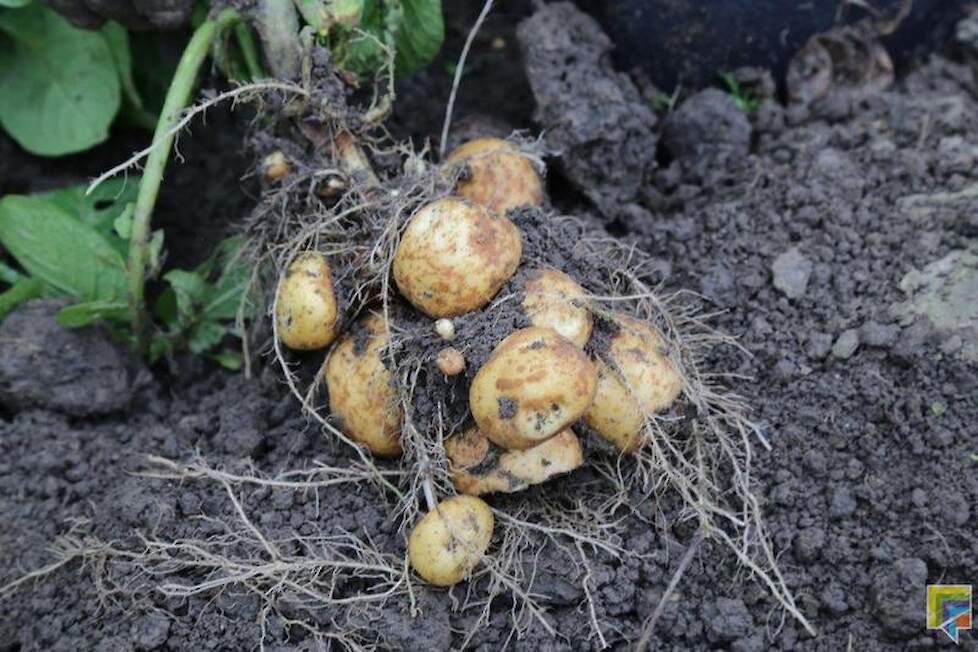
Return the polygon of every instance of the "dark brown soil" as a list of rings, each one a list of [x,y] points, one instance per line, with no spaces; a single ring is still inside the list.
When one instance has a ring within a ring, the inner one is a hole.
[[[659,151],[660,166],[630,200],[613,207],[592,205],[553,164],[549,186],[555,202],[580,214],[603,214],[610,228],[635,240],[656,257],[664,291],[698,291],[717,307],[713,326],[737,336],[749,355],[721,349],[708,361],[712,370],[739,374],[731,388],[747,397],[773,449],[755,448],[754,469],[767,520],[787,580],[819,634],[814,640],[777,608],[765,589],[743,575],[724,549],[702,546],[656,628],[656,649],[903,650],[943,646],[942,634],[924,628],[925,583],[973,583],[978,546],[974,509],[978,499],[978,367],[960,356],[962,344],[927,323],[898,318],[903,275],[975,243],[975,199],[909,211],[906,196],[958,191],[975,183],[977,102],[969,69],[936,57],[883,91],[828,119],[768,102],[751,116],[750,151],[706,167],[678,152]],[[68,413],[53,400],[5,401],[0,408],[0,585],[51,561],[48,544],[69,530],[132,548],[137,534],[206,539],[222,532],[210,518],[235,519],[220,485],[138,478],[149,454],[189,460],[197,450],[215,466],[240,471],[249,460],[266,473],[307,466],[313,461],[351,463],[349,450],[332,444],[302,418],[271,365],[255,379],[200,367],[136,384],[129,406],[99,417]],[[152,589],[155,580],[122,560],[101,566],[72,563],[0,600],[0,650],[253,649],[261,639],[258,598],[236,586],[183,600],[165,599]],[[623,545],[646,556],[617,563],[595,555],[591,583],[599,620],[613,649],[626,649],[659,601],[692,532],[688,527],[664,534],[628,518],[622,524]],[[353,532],[398,555],[404,548],[378,492],[360,485],[309,495],[289,490],[244,489],[241,503],[270,537]],[[535,626],[520,640],[510,640],[510,603],[494,603],[492,623],[471,641],[474,649],[594,650],[580,584],[556,558],[543,558],[536,586],[561,637],[554,639]],[[324,629],[358,628],[385,648],[446,650],[458,645],[473,616],[455,613],[445,592],[422,591],[423,615],[412,621],[401,603],[370,622],[323,610],[285,614],[317,620]],[[224,226],[228,197],[240,196],[234,141],[200,128],[184,142],[189,162],[167,175],[195,210],[195,223]],[[532,127],[533,98],[517,58],[496,56],[493,34],[513,35],[518,16],[502,13],[479,39],[471,61],[491,61],[492,74],[473,72],[463,86],[463,115],[476,109],[519,127]],[[448,85],[435,68],[406,91],[398,128],[416,135],[437,133]],[[303,632],[272,616],[263,640],[268,649],[316,649]],[[49,327],[22,326],[23,345],[37,348],[32,364],[71,371],[76,363],[45,348],[39,338]],[[179,208],[162,217],[167,225],[192,224]],[[479,86],[501,78],[512,81],[512,95],[490,88]],[[469,15],[454,18],[453,53]],[[4,189],[34,190],[33,181],[4,182]],[[569,496],[579,489],[573,476],[563,479]],[[222,171],[222,179],[205,178],[200,169]],[[81,395],[96,379],[79,376]],[[977,648],[965,631],[960,647]],[[46,165],[16,154],[42,172]],[[742,115],[716,123],[740,125]],[[683,124],[671,124],[681,143]],[[478,101],[484,91],[500,102]],[[702,137],[726,143],[722,133]],[[30,319],[51,319],[36,309]]]

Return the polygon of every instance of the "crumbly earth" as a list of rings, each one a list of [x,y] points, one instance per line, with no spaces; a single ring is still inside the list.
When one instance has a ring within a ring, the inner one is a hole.
[[[785,576],[819,635],[813,639],[777,609],[764,588],[745,577],[722,547],[702,546],[656,628],[656,649],[728,649],[893,650],[933,648],[944,634],[924,629],[924,588],[927,583],[973,583],[978,537],[974,525],[978,478],[972,455],[978,451],[978,367],[966,357],[968,329],[945,329],[904,306],[914,285],[904,278],[941,260],[965,260],[976,239],[975,210],[978,106],[970,70],[936,57],[898,79],[896,86],[828,119],[768,102],[753,115],[750,155],[705,175],[691,173],[660,151],[661,168],[609,228],[634,239],[661,262],[654,271],[665,289],[700,292],[718,309],[710,324],[737,337],[750,356],[722,349],[708,360],[711,371],[738,373],[729,384],[751,404],[772,450],[755,447],[754,475]],[[154,480],[130,474],[146,467],[146,454],[188,460],[197,449],[215,466],[239,471],[249,459],[267,473],[308,466],[314,460],[349,464],[350,451],[331,444],[301,417],[272,366],[252,380],[190,362],[135,388],[130,407],[99,417],[69,416],[54,409],[4,402],[0,413],[0,585],[52,560],[46,546],[69,529],[133,548],[136,531],[166,539],[215,536],[221,529],[198,515],[234,520],[233,507],[215,482]],[[261,638],[258,600],[240,586],[179,600],[162,598],[133,566],[119,560],[103,566],[72,563],[0,600],[0,641],[10,650],[249,649]],[[642,556],[617,563],[595,554],[589,584],[606,638],[613,649],[625,649],[657,604],[691,535],[689,526],[660,531],[631,516],[622,522],[621,543]],[[323,490],[319,494],[239,487],[243,507],[269,537],[348,532],[369,536],[390,553],[403,554],[403,540],[386,517],[386,506],[368,485]],[[523,638],[510,640],[510,603],[498,598],[490,622],[471,642],[472,649],[563,650],[598,649],[581,604],[581,580],[557,554],[543,555],[535,585],[561,638],[554,639],[534,625]],[[324,629],[361,628],[387,648],[444,650],[458,645],[475,615],[455,613],[448,594],[421,589],[422,615],[413,621],[400,601],[377,619],[317,611]],[[272,616],[264,634],[269,649],[314,649],[306,634]],[[548,180],[551,192],[583,214],[593,208],[557,174]],[[570,497],[592,480],[587,473],[557,480]],[[530,129],[530,115],[507,105],[498,110],[504,119]],[[55,370],[74,363],[53,354],[36,362]],[[99,599],[95,577],[120,591]],[[197,173],[176,166],[167,181]],[[962,648],[976,647],[970,632],[962,633]],[[491,31],[480,38],[492,58]],[[26,325],[25,336],[50,328]],[[677,506],[669,500],[659,508],[673,514]],[[534,499],[534,490],[507,501]],[[202,131],[186,142],[215,137]]]

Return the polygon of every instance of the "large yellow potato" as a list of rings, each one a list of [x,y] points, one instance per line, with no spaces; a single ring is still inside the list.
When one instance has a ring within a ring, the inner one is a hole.
[[[522,306],[532,325],[552,329],[578,346],[584,348],[592,332],[592,316],[587,307],[586,291],[571,278],[562,272],[551,268],[544,268],[531,271],[524,285],[525,295]]]
[[[475,495],[496,492],[513,493],[578,468],[583,462],[583,452],[577,436],[569,429],[564,430],[534,447],[523,450],[505,451],[490,442],[478,428],[472,428],[460,435],[445,441],[445,449],[451,464],[453,484],[460,493]]]
[[[530,160],[508,141],[496,138],[480,138],[468,142],[455,149],[446,159],[446,166],[453,167],[467,165],[468,173],[459,181],[456,193],[484,206],[495,213],[505,215],[507,210],[524,205],[539,206],[543,201],[543,189],[541,179]]]
[[[383,363],[379,352],[387,344],[388,336],[382,316],[372,313],[360,325],[367,333],[355,331],[341,340],[327,358],[324,370],[331,413],[340,419],[342,431],[353,439],[367,446],[374,454],[384,456],[398,456],[402,451],[399,440],[401,412],[391,385],[391,375]]]
[[[484,306],[515,273],[522,253],[521,234],[514,224],[504,217],[492,216],[485,208],[462,199],[449,197],[424,205],[411,219],[402,236],[393,261],[393,275],[400,292],[417,308],[432,317],[450,317],[460,315]]]
[[[275,316],[277,335],[285,345],[296,350],[312,350],[322,348],[331,343],[336,336],[336,325],[338,317],[338,309],[329,265],[325,256],[318,252],[306,252],[297,256],[289,266],[277,289]]]
[[[426,581],[437,586],[451,586],[462,580],[483,557],[490,543],[494,526],[494,517],[488,505],[481,499],[470,496],[455,496],[443,501],[421,519],[410,534],[408,546],[409,560],[415,571]]]
[[[529,448],[547,439],[576,421],[590,406],[596,389],[597,375],[595,367],[580,348],[551,329],[530,326],[515,332],[500,343],[477,373],[470,387],[470,409],[478,426],[492,442],[508,450]]]
[[[608,351],[598,363],[598,382],[594,401],[583,417],[587,425],[624,452],[631,452],[637,448],[641,440],[640,435],[645,425],[646,417],[669,407],[681,394],[684,383],[675,365],[663,352],[664,345],[661,337],[650,324],[625,316],[616,316],[619,332],[612,338]]]

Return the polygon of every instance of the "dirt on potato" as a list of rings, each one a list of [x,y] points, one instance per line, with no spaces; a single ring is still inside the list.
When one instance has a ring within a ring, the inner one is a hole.
[[[746,398],[771,448],[754,445],[754,475],[786,581],[819,634],[814,638],[778,609],[765,588],[751,581],[721,546],[701,546],[656,628],[655,649],[899,650],[935,647],[943,634],[925,630],[925,584],[973,583],[978,544],[974,512],[978,499],[978,374],[973,313],[960,308],[978,282],[972,252],[978,239],[977,92],[969,67],[935,56],[897,75],[896,84],[828,117],[768,100],[749,115],[749,151],[706,168],[684,162],[684,153],[703,125],[681,108],[664,119],[685,149],[671,153],[659,139],[656,170],[647,170],[636,193],[606,209],[623,184],[610,160],[601,172],[612,185],[581,194],[568,170],[596,159],[551,161],[548,188],[554,203],[592,227],[600,223],[654,255],[648,275],[667,292],[698,292],[712,305],[711,326],[737,337],[745,352],[717,348],[705,370],[735,374],[720,380]],[[302,416],[273,365],[263,365],[253,381],[190,358],[132,388],[133,397],[98,417],[6,395],[0,408],[0,587],[56,559],[47,546],[66,533],[81,544],[140,551],[153,541],[226,541],[229,557],[264,559],[220,481],[134,476],[163,469],[147,455],[218,468],[230,474],[309,468],[313,460],[344,467],[358,463],[353,451],[326,438]],[[173,560],[146,567],[96,549],[86,565],[74,560],[0,598],[0,640],[8,650],[249,649],[317,649],[307,632],[286,622],[297,617],[391,650],[456,648],[477,615],[457,612],[448,593],[415,586],[420,615],[412,617],[407,600],[394,600],[382,616],[367,610],[300,609],[282,593],[281,612],[265,613],[259,597],[242,584],[180,598],[158,592],[159,578],[180,584],[208,577]],[[534,585],[558,638],[533,623],[521,638],[511,638],[511,602],[496,599],[489,624],[468,641],[473,650],[599,650],[581,606],[587,585],[610,648],[626,649],[660,600],[695,527],[654,528],[646,520],[679,512],[678,499],[660,504],[641,503],[622,524],[620,545],[642,556],[616,560],[595,551],[587,582],[550,550],[539,557]],[[280,541],[355,533],[396,557],[405,549],[381,492],[364,482],[305,492],[235,482],[232,494],[268,538]],[[461,118],[474,107],[516,128],[537,129],[528,81],[517,57],[503,57],[526,7],[509,5],[479,34],[461,90]],[[192,218],[164,196],[160,224],[182,224],[172,241],[199,248],[190,226],[228,223],[222,198],[241,193],[238,178],[228,172],[226,133],[200,129],[185,141],[188,164],[172,166],[167,182],[205,200]],[[496,324],[455,319],[457,332],[469,332],[465,372],[457,376],[425,375],[424,386],[456,397],[442,418],[464,422],[466,386],[498,340],[527,323],[511,299],[494,311]],[[451,79],[436,66],[406,88],[394,125],[405,133],[437,133]],[[538,256],[583,283],[596,270],[574,253],[576,231],[530,229],[545,213],[525,210],[512,218],[531,235],[524,238],[524,264]],[[18,335],[50,377],[79,368],[75,361],[44,344],[55,311],[30,306]],[[1,141],[0,152],[53,175],[2,183],[19,191],[48,188],[74,172],[45,167]],[[407,325],[415,356],[434,356],[443,345],[428,317]],[[456,56],[477,8],[449,15],[450,38],[442,57]],[[592,473],[575,473],[555,481],[568,497],[589,490]],[[76,393],[101,393],[102,379],[79,375]],[[74,351],[78,357],[114,346],[103,332],[99,344]],[[709,143],[743,141],[741,132],[709,134]],[[435,420],[438,407],[415,404],[416,418]],[[710,100],[711,111],[739,111],[735,104]],[[596,322],[592,347],[611,338]],[[354,580],[338,588],[346,596],[364,588]],[[724,123],[742,129],[744,116],[731,114]],[[962,632],[962,648],[975,647],[971,632]],[[534,489],[505,500],[533,501]],[[482,89],[500,102],[478,102]],[[226,171],[219,177],[199,173],[200,168]],[[427,112],[410,113],[423,96]]]

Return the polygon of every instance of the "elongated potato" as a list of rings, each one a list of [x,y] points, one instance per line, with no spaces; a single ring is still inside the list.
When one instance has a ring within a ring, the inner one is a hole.
[[[453,484],[460,493],[475,495],[496,492],[510,493],[517,492],[578,468],[583,462],[583,452],[577,436],[569,429],[564,430],[534,447],[523,450],[505,451],[494,444],[477,428],[472,428],[461,435],[445,441],[446,452],[451,462]]]
[[[380,356],[381,349],[387,344],[388,334],[381,315],[371,314],[349,335],[337,345],[326,360],[324,371],[331,413],[340,419],[343,432],[353,439],[366,445],[374,454],[382,456],[398,456],[402,451],[399,440],[401,413],[391,386],[391,376]]]
[[[446,164],[450,167],[466,165],[469,173],[459,181],[456,192],[460,195],[484,206],[494,213],[505,215],[507,210],[524,205],[539,206],[543,201],[543,189],[541,180],[530,160],[508,141],[496,138],[480,138],[468,142],[455,149],[446,159]]]
[[[662,351],[663,343],[661,336],[647,323],[625,316],[618,316],[616,320],[619,329],[603,359],[598,361],[598,385],[593,404],[584,416],[585,423],[599,434],[624,452],[631,452],[639,446],[641,433],[647,416],[668,408],[682,392],[683,381],[676,367]]]
[[[586,306],[586,291],[566,274],[550,267],[531,271],[524,285],[525,295],[522,305],[524,311],[533,326],[550,328],[580,347],[585,347],[592,332],[592,316]]]
[[[296,257],[289,266],[278,287],[276,301],[276,327],[278,336],[287,347],[297,350],[311,350],[323,348],[335,340],[338,309],[330,269],[326,257],[318,252],[305,252]]]
[[[460,315],[484,306],[514,274],[519,264],[522,252],[521,234],[514,224],[504,217],[494,217],[481,206],[458,198],[449,197],[427,204],[413,216],[403,234],[393,261],[393,275],[401,294],[417,308],[432,317],[450,317]]]
[[[517,331],[502,341],[477,373],[470,387],[470,409],[479,427],[492,442],[508,450],[529,448],[547,439],[576,421],[590,406],[596,389],[597,375],[595,367],[580,348],[551,329],[531,327]]]
[[[443,501],[421,519],[410,534],[408,545],[409,559],[414,570],[426,581],[437,586],[451,586],[462,580],[481,560],[489,546],[494,526],[494,517],[488,505],[481,499],[470,496],[455,496]]]

